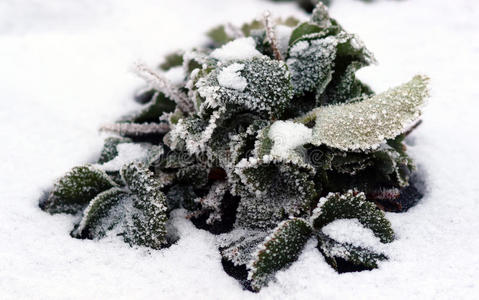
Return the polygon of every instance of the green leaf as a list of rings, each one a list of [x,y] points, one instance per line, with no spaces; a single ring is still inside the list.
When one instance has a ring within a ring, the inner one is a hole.
[[[255,57],[255,58],[242,61],[237,61],[232,63],[219,66],[205,77],[199,79],[196,85],[200,94],[205,100],[203,110],[209,108],[214,109],[226,105],[235,106],[241,109],[269,116],[277,116],[281,114],[292,97],[292,89],[288,69],[284,62],[270,59],[266,57]],[[243,79],[245,84],[242,88],[235,88],[221,85],[218,78],[221,73],[234,64],[238,67],[237,76]]]
[[[149,247],[155,249],[160,249],[168,245],[166,223],[168,219],[167,214],[167,205],[166,198],[161,189],[162,185],[160,181],[156,179],[152,172],[139,163],[132,163],[122,168],[121,173],[122,177],[126,183],[128,188],[134,196],[132,199],[132,207],[130,208],[125,232],[123,237],[125,241],[131,245],[139,245]]]
[[[294,90],[294,95],[303,95],[306,93],[316,91],[320,95],[330,81],[331,81],[334,70],[334,61],[336,57],[336,52],[337,40],[333,37],[327,37],[323,39],[303,40],[296,43],[289,49],[289,57],[286,62],[291,73],[291,80]]]
[[[248,278],[251,282],[252,287],[255,291],[259,291],[273,277],[275,272],[286,267],[297,259],[304,246],[311,235],[311,229],[308,223],[302,219],[294,218],[280,223],[259,247],[252,260],[249,266]]]
[[[342,272],[341,267],[342,260],[343,260],[361,270],[366,269],[370,270],[378,267],[378,262],[387,259],[387,256],[383,254],[366,248],[358,247],[348,243],[340,243],[324,234],[318,234],[318,248],[325,257],[327,262],[338,272]]]
[[[122,143],[130,143],[133,141],[129,138],[119,137],[109,137],[105,139],[104,144],[102,151],[98,160],[98,164],[102,164],[107,162],[113,159],[118,155],[117,146]]]
[[[93,199],[85,210],[82,218],[77,228],[72,232],[72,236],[78,238],[87,238],[91,239],[103,237],[118,224],[122,221],[125,213],[124,208],[121,203],[128,199],[129,195],[126,191],[118,188],[113,188],[99,194]]]
[[[181,51],[176,51],[178,52],[174,52],[167,55],[166,56],[163,63],[161,65],[160,63],[160,67],[163,71],[167,71],[172,68],[177,66],[181,66],[183,63],[183,52]]]
[[[225,26],[221,25],[216,27],[207,32],[207,36],[212,40],[215,46],[215,47],[219,47],[233,40],[235,38],[230,36],[226,33]]]
[[[364,193],[356,193],[351,190],[344,194],[336,193],[330,193],[325,197],[320,199],[317,207],[313,212],[311,219],[315,229],[319,230],[326,225],[338,219],[350,219],[357,218],[360,223],[367,228],[371,229],[375,235],[384,243],[392,242],[394,238],[394,233],[389,222],[385,217],[383,212],[376,208],[375,204],[367,201]]]
[[[383,142],[387,139],[391,139],[404,132],[407,127],[419,118],[423,104],[428,96],[427,84],[429,79],[424,76],[415,76],[412,80],[405,84],[359,102],[321,107],[314,110],[309,114],[316,116],[316,121],[313,131],[312,144],[318,146],[322,144],[342,150],[364,150],[378,147]]]
[[[248,161],[244,160],[239,163],[235,171],[239,176],[241,183],[236,186],[236,192],[241,198],[237,211],[236,224],[245,228],[260,229],[268,229],[273,228],[279,222],[291,216],[306,216],[312,204],[312,200],[316,195],[315,186],[313,180],[313,170],[305,165],[299,165],[292,162],[272,161],[263,161],[252,158]]]
[[[75,214],[84,207],[98,194],[117,185],[110,178],[106,173],[90,165],[84,165],[86,166],[75,167],[56,182],[52,190],[47,198],[41,201],[40,206],[42,209],[50,213],[66,213]]]
[[[309,35],[314,33],[318,33],[322,31],[322,28],[316,24],[308,22],[304,22],[294,29],[292,33],[289,41],[289,45],[293,45],[296,41],[304,36]]]

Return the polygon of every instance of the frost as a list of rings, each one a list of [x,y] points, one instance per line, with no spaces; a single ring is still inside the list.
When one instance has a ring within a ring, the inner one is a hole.
[[[338,219],[322,227],[322,232],[331,238],[340,243],[346,243],[351,244],[358,247],[371,249],[372,250],[380,251],[384,248],[382,243],[380,241],[374,234],[371,229],[366,228],[356,219]]]
[[[165,78],[174,85],[178,86],[179,85],[184,84],[185,78],[186,76],[184,68],[181,66],[171,67],[168,71],[167,70],[164,74]]]
[[[292,97],[290,78],[288,70],[286,66],[283,62],[270,59],[265,57],[244,60],[239,62],[245,66],[241,72],[247,83],[243,91],[222,87],[218,82],[218,75],[222,70],[217,68],[206,76],[199,79],[196,85],[200,94],[205,100],[202,106],[202,111],[216,108],[220,106],[230,105],[240,110],[245,109],[258,113],[265,113],[269,115],[278,115],[283,111]]]
[[[310,236],[311,232],[310,226],[303,220],[298,218],[294,218],[280,223],[278,225],[259,247],[248,267],[248,279],[251,280],[253,289],[257,291],[263,286],[267,284],[275,272],[285,267],[290,263],[296,260],[300,252]]]
[[[333,71],[333,63],[336,56],[336,47],[339,41],[334,37],[327,37],[323,39],[307,40],[300,41],[296,43],[290,48],[289,57],[286,62],[291,72],[291,78],[295,95],[301,95],[316,90],[320,95],[331,79]]]
[[[102,170],[109,171],[119,171],[123,165],[135,161],[140,161],[144,160],[147,156],[148,152],[147,148],[140,144],[128,143],[124,143],[117,146],[118,155],[111,160],[99,166]]]
[[[312,129],[308,128],[300,123],[295,123],[291,121],[277,121],[272,124],[268,135],[273,141],[273,146],[271,150],[271,155],[277,156],[281,158],[287,159],[290,155],[290,151],[302,145],[309,143],[311,139],[312,135]]]
[[[276,25],[274,29],[275,31],[277,42],[278,49],[283,57],[286,57],[289,46],[289,39],[290,39],[293,28],[289,26],[283,25]]]
[[[217,78],[220,85],[224,87],[234,89],[243,92],[247,85],[246,78],[242,77],[240,71],[244,69],[244,64],[234,63],[226,67],[221,70]]]
[[[325,144],[325,145],[343,150],[369,149],[378,147],[384,140],[394,138],[403,132],[410,125],[419,118],[423,104],[428,96],[427,84],[429,79],[424,76],[415,76],[411,81],[393,89],[359,102],[348,104],[333,105],[319,108],[314,111],[316,118],[316,124],[313,130],[312,144],[317,145]]]
[[[213,51],[210,55],[214,58],[219,60],[223,62],[227,62],[235,60],[243,60],[264,56],[256,49],[256,45],[254,39],[250,37],[246,37],[244,38],[239,38],[228,43],[221,47]]]
[[[339,193],[329,193],[327,196],[320,200],[318,205],[314,210],[311,218],[314,228],[321,229],[328,224],[339,219],[357,219],[364,227],[371,229],[375,236],[379,238],[384,243],[392,242],[394,238],[394,234],[390,223],[385,217],[383,212],[377,209],[377,208],[373,203],[366,201],[366,197],[364,193],[357,193],[351,190],[350,190],[343,194]]]
[[[88,204],[90,200],[96,196],[96,195],[117,185],[105,172],[91,165],[87,165],[79,167],[75,167],[56,182],[52,190],[49,194],[47,198],[43,199],[40,204],[41,208],[51,213],[76,213]]]

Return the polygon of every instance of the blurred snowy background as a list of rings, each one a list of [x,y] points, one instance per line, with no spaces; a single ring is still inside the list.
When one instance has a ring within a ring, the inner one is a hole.
[[[409,140],[410,148],[427,180],[427,195],[417,206],[403,214],[387,213],[399,238],[392,244],[394,255],[376,271],[337,275],[326,263],[312,242],[291,269],[277,273],[277,281],[257,295],[243,290],[238,282],[224,273],[211,234],[196,229],[179,215],[176,220],[182,239],[168,250],[150,252],[130,248],[118,240],[83,241],[70,238],[68,233],[74,221],[71,216],[50,216],[38,209],[37,202],[42,192],[56,178],[72,167],[93,159],[101,150],[102,138],[96,131],[101,124],[110,122],[138,106],[131,99],[132,93],[142,82],[127,71],[134,60],[141,59],[153,65],[166,53],[179,48],[189,48],[205,40],[203,33],[216,24],[229,21],[238,25],[259,15],[268,8],[276,17],[292,15],[305,19],[305,14],[292,3],[276,3],[259,0],[207,0],[195,1],[139,0],[135,1],[93,0],[0,0],[0,175],[0,299],[120,299],[143,298],[170,299],[354,299],[396,298],[421,299],[473,299],[479,297],[479,163],[478,155],[479,111],[479,2],[467,0],[439,0],[379,1],[368,3],[352,0],[334,0],[330,12],[348,31],[357,33],[376,56],[380,64],[360,71],[359,76],[378,91],[403,83],[417,73],[425,73],[432,78],[432,96],[424,116],[424,122]]]

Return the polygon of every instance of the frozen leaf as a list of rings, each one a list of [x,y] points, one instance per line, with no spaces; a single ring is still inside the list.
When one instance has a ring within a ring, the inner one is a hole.
[[[415,76],[412,80],[405,84],[360,102],[322,107],[315,109],[312,114],[316,117],[313,135],[312,144],[317,145],[325,144],[328,146],[343,150],[369,149],[378,147],[384,140],[394,138],[403,132],[412,123],[418,119],[421,113],[421,109],[428,95],[427,83],[429,78],[423,76]]]
[[[320,199],[316,209],[314,210],[311,218],[314,228],[319,230],[326,225],[338,219],[352,219],[356,218],[364,227],[371,229],[376,236],[384,243],[392,242],[394,235],[390,222],[386,219],[383,212],[377,209],[373,203],[366,201],[365,193],[356,193],[352,191],[348,191],[346,194],[334,193],[330,193],[325,197]]]
[[[269,59],[264,57],[238,61],[233,64],[240,64],[243,66],[241,70],[237,70],[237,77],[241,78],[241,89],[235,89],[222,86],[218,80],[218,76],[222,73],[225,68],[229,68],[230,64],[225,64],[219,67],[198,81],[196,85],[200,94],[205,100],[203,110],[209,108],[214,109],[219,107],[229,105],[248,110],[259,114],[263,113],[274,116],[279,115],[285,108],[292,97],[289,72],[286,66],[283,62]]]
[[[139,245],[157,249],[163,248],[167,243],[167,234],[166,223],[168,219],[166,198],[161,189],[162,185],[155,177],[153,173],[141,164],[135,163],[131,163],[123,168],[121,172],[122,177],[126,183],[128,188],[133,195],[132,206],[129,211],[128,218],[124,235],[124,240],[131,245]]]
[[[313,171],[308,166],[297,165],[291,162],[257,160],[251,157],[248,161],[244,160],[237,164],[236,173],[241,181],[241,185],[237,185],[237,194],[242,197],[237,210],[237,225],[248,228],[268,229],[273,227],[279,222],[291,216],[305,216],[309,211],[312,200],[315,196],[314,182],[312,180]]]
[[[259,230],[254,230],[236,229],[228,233],[222,234],[217,237],[217,243],[219,247],[222,258],[232,263],[236,266],[246,266],[251,261],[256,250],[259,244],[262,243],[268,234],[267,232]]]
[[[337,271],[341,273],[348,271],[369,270],[377,267],[379,261],[385,260],[388,258],[385,254],[361,247],[355,246],[349,243],[341,243],[331,238],[324,234],[318,234],[318,248],[325,257],[327,262]]]
[[[99,194],[92,200],[84,211],[83,216],[77,228],[72,232],[72,236],[79,238],[99,239],[103,237],[111,230],[123,220],[125,212],[122,202],[127,201],[130,196],[127,191],[117,188],[113,188]]]
[[[311,229],[308,223],[301,219],[295,218],[280,223],[258,248],[258,249],[249,265],[249,269],[248,278],[251,282],[252,288],[256,291],[267,284],[269,280],[273,277],[275,272],[286,267],[296,260],[311,234]]]
[[[336,57],[336,47],[338,42],[336,38],[332,37],[327,37],[323,39],[304,40],[296,43],[290,48],[289,57],[286,62],[291,73],[291,79],[295,95],[303,95],[308,92],[316,91],[320,94],[324,90],[331,79],[334,65],[333,63]]]
[[[110,178],[106,173],[90,165],[87,165],[79,167],[75,167],[56,182],[52,190],[47,198],[40,202],[40,206],[42,209],[50,213],[68,213],[75,214],[84,207],[98,194],[117,185]]]
[[[102,164],[111,160],[115,158],[118,154],[117,146],[122,143],[130,143],[133,141],[132,140],[128,138],[118,137],[109,137],[105,139],[103,148],[99,158],[98,161],[99,164]]]

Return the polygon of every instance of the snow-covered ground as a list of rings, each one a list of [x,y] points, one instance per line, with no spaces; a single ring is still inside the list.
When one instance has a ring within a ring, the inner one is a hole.
[[[259,294],[243,291],[237,281],[225,274],[211,234],[196,229],[177,212],[176,220],[181,236],[180,242],[169,249],[149,252],[143,249],[132,249],[118,240],[86,241],[69,238],[74,219],[64,215],[51,216],[38,209],[37,202],[42,192],[57,177],[72,167],[94,158],[103,143],[97,128],[136,107],[129,96],[142,82],[127,72],[130,64],[139,58],[153,65],[166,52],[179,48],[188,48],[203,41],[202,33],[215,24],[226,21],[238,24],[258,15],[267,8],[275,15],[305,16],[294,4],[279,4],[258,0],[123,1],[105,0],[1,0],[0,5],[0,177],[0,299],[146,299],[374,299],[378,298],[437,299],[474,299],[479,297],[479,167],[478,151],[479,113],[477,75],[479,71],[479,2],[468,0],[441,0],[379,1],[369,4],[351,0],[335,0],[330,12],[350,31],[357,33],[376,55],[380,65],[361,71],[359,75],[379,91],[406,81],[417,72],[428,74],[432,79],[432,96],[424,116],[424,122],[410,139],[410,148],[427,180],[427,195],[417,206],[403,214],[388,214],[398,238],[390,246],[391,259],[374,271],[337,275],[325,262],[313,243],[309,243],[298,261],[290,269],[277,273],[277,280]]]

